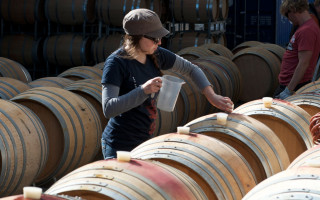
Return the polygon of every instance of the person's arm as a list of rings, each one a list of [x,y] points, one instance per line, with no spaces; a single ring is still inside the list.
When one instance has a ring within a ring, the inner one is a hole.
[[[118,115],[129,110],[142,104],[148,97],[148,96],[144,91],[141,86],[135,89],[124,95],[118,97],[119,93],[119,87],[111,84],[102,84],[102,101],[103,113],[106,118],[110,118]]]
[[[310,60],[312,56],[312,51],[299,51],[298,54],[299,61],[297,66],[294,72],[293,76],[288,85],[276,98],[283,99],[285,99],[293,94],[294,94],[294,90],[299,83],[300,81],[303,77],[306,71],[309,66]]]
[[[140,105],[153,93],[155,93],[159,91],[162,85],[161,77],[156,77],[149,80],[145,83],[124,95],[119,96],[119,92],[120,88],[118,86],[110,84],[102,84],[102,104],[104,116],[107,118],[113,117],[118,115]]]
[[[199,88],[202,94],[204,94],[209,102],[214,106],[224,111],[228,112],[232,112],[233,103],[229,97],[224,97],[215,93],[211,85],[206,76],[200,68],[187,60],[177,55],[175,62],[173,66],[172,70],[180,73],[183,75],[187,75],[191,77],[191,78]]]
[[[298,54],[299,62],[295,70],[292,78],[290,82],[287,87],[290,91],[294,91],[294,90],[299,83],[300,81],[303,77],[306,71],[309,66],[313,51],[299,51]]]

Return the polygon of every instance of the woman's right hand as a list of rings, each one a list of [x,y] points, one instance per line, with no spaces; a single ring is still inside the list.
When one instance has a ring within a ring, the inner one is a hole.
[[[156,93],[159,91],[162,86],[162,81],[161,77],[156,77],[154,78],[149,80],[142,85],[142,89],[143,89],[145,94],[149,94]]]

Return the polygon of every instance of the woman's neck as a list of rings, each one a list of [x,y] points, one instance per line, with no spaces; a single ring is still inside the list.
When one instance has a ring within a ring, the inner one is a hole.
[[[136,58],[137,61],[143,64],[147,63],[146,62],[146,58],[147,58],[146,54],[145,54],[141,52],[139,52]]]
[[[136,49],[134,55],[131,55],[131,57],[135,59],[139,62],[143,64],[147,63],[146,62],[147,56],[145,53],[138,49]],[[124,50],[125,49],[127,51],[129,50],[129,46],[125,46]]]

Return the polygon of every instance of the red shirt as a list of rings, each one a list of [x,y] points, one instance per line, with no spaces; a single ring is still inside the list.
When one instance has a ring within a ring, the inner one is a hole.
[[[314,70],[316,65],[320,50],[320,30],[318,24],[311,18],[298,28],[294,35],[292,36],[284,54],[282,60],[281,66],[281,70],[278,78],[281,85],[288,85],[292,77],[297,66],[299,61],[298,56],[298,52],[301,51],[308,50],[313,52],[309,65],[303,77],[299,83],[303,83],[312,79]]]

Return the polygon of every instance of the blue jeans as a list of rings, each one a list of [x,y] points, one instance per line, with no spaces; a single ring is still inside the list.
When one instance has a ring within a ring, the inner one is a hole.
[[[117,150],[111,147],[111,146],[106,143],[106,142],[102,137],[101,142],[102,152],[104,159],[116,158],[116,152]]]

